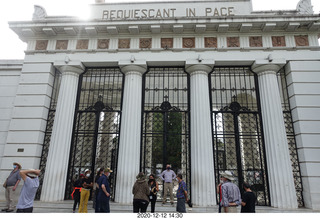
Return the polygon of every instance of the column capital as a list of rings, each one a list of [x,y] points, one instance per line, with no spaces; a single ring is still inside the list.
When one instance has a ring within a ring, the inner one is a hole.
[[[141,75],[147,71],[147,65],[145,60],[142,60],[138,61],[133,61],[135,62],[129,61],[119,61],[119,67],[120,67],[122,72],[126,75],[128,74],[137,73],[141,74]]]
[[[257,60],[253,63],[252,67],[252,71],[258,74],[258,75],[262,74],[266,72],[272,72],[276,73],[286,64],[286,60],[284,59],[276,59],[272,60],[268,59],[270,60]]]
[[[56,67],[62,74],[67,72],[70,73],[70,72],[75,73],[79,75],[83,73],[85,71],[85,67],[82,63],[81,61],[75,60],[69,61],[70,60],[66,61],[55,61],[54,63],[54,67]]]
[[[214,66],[215,62],[214,60],[187,60],[185,66],[185,70],[190,74],[192,74],[198,72],[206,72],[204,73],[209,74],[212,70]]]

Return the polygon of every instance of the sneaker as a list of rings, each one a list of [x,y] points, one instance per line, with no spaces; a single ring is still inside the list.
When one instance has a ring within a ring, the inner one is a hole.
[[[7,209],[6,212],[13,212],[15,210],[11,209]]]

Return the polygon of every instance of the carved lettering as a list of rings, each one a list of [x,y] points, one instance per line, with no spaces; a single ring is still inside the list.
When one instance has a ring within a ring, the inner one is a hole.
[[[175,8],[163,8],[157,9],[153,8],[149,9],[144,8],[140,9],[108,10],[104,10],[102,15],[102,19],[108,20],[117,19],[150,19],[155,18],[159,19],[166,18],[173,18],[176,16],[175,13],[178,10]],[[233,16],[235,15],[234,11],[235,7],[214,7],[212,8],[204,8],[204,10],[197,11],[196,8],[185,8],[185,16],[188,17],[206,16],[206,17],[229,16]],[[181,15],[182,12],[180,10],[180,17]]]

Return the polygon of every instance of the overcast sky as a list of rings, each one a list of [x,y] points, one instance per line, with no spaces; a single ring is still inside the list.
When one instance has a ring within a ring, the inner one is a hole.
[[[0,0],[0,50],[0,59],[24,59],[24,51],[26,48],[26,44],[22,42],[18,37],[8,26],[8,21],[26,21],[31,20],[34,10],[34,5],[40,5],[44,7],[49,16],[61,15],[74,16],[84,16],[88,14],[87,9],[88,4],[94,3],[94,0]],[[299,0],[253,0],[253,10],[291,10],[295,9]],[[316,15],[320,13],[320,0],[311,0],[314,7],[313,9]],[[155,1],[164,1],[162,0],[106,0],[106,2],[129,2],[146,1],[150,2]]]

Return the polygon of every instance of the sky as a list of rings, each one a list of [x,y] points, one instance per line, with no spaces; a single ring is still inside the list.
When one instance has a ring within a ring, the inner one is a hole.
[[[95,0],[0,0],[0,59],[24,59],[24,51],[26,48],[26,43],[23,43],[13,31],[9,28],[8,21],[31,21],[34,10],[34,5],[39,5],[44,7],[48,16],[75,16],[85,18],[88,14],[87,5],[95,2]],[[253,0],[253,11],[268,10],[295,10],[299,0]],[[320,14],[320,0],[311,0],[315,14]],[[162,1],[164,0],[106,0],[106,2],[125,2]]]

